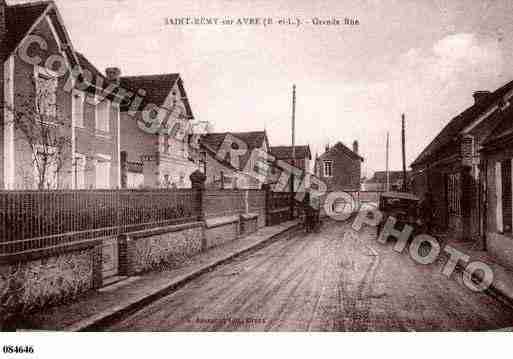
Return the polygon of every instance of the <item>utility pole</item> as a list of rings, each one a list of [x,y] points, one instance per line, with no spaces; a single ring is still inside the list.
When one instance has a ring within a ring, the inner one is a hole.
[[[386,153],[386,191],[389,191],[390,189],[390,184],[389,165],[389,134],[387,131]]]
[[[406,139],[405,130],[405,115],[403,112],[402,117],[402,152],[403,172],[403,181],[402,190],[403,192],[407,192],[407,179],[406,164],[405,143]]]
[[[296,86],[294,83],[293,87],[292,106],[292,124],[291,128],[292,144],[292,166],[295,167],[296,158],[295,155],[296,155],[295,150],[295,128],[296,96]],[[295,180],[294,175],[293,173],[291,176],[291,192],[294,192],[294,184]]]

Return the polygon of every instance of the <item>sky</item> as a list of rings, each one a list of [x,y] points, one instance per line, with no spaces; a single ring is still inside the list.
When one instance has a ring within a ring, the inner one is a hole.
[[[391,132],[390,169],[401,169],[401,112],[406,114],[407,140],[406,155],[408,166],[451,119],[473,103],[472,93],[477,90],[494,90],[513,79],[513,0],[387,0],[336,0],[332,1],[268,0],[245,1],[233,0],[56,0],[75,48],[83,53],[101,70],[113,66],[121,68],[123,75],[136,75],[180,72],[196,119],[211,122],[216,131],[246,131],[266,129],[271,145],[289,145],[291,141],[292,85],[297,85],[296,144],[310,144],[314,154],[322,153],[326,145],[341,141],[350,147],[354,139],[359,141],[360,153],[365,159],[363,175],[372,176],[373,171],[384,170],[386,133]],[[271,26],[221,26],[165,25],[165,18],[188,17],[272,17],[276,22]],[[357,18],[360,25],[319,25],[285,26],[276,24],[277,18],[296,17],[302,20]]]

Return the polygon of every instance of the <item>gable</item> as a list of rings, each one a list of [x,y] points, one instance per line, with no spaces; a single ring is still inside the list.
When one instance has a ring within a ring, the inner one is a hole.
[[[78,63],[75,53],[62,19],[54,3],[50,1],[43,1],[45,2],[30,3],[8,6],[6,10],[7,42],[8,55],[17,50],[26,40],[28,35],[39,33],[46,41],[53,41],[57,47],[54,49],[46,49],[46,56],[53,55],[59,55],[63,54],[68,62],[69,66],[76,66]]]
[[[343,155],[344,156],[350,159],[358,161],[364,161],[363,157],[362,157],[351,150],[341,142],[338,142],[326,152],[320,156],[320,159],[334,159]]]

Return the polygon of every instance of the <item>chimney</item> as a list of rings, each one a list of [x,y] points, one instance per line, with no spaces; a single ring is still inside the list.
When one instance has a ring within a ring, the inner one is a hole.
[[[328,152],[330,148],[329,143],[325,145],[325,152]]]
[[[353,152],[357,154],[359,154],[359,144],[357,140],[356,139],[353,143]]]
[[[490,91],[475,91],[473,94],[474,99],[474,103],[478,103],[487,98],[491,93]]]
[[[109,81],[119,84],[121,75],[121,71],[119,68],[115,67],[110,67],[105,70],[106,76]]]

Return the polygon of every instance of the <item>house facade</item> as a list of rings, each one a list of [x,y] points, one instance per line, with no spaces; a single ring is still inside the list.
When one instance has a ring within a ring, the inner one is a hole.
[[[97,96],[96,87],[90,76],[82,76],[86,71],[88,75],[95,72],[94,66],[82,55],[75,51],[58,10],[53,2],[39,2],[8,6],[1,0],[0,7],[1,76],[0,111],[1,130],[0,135],[0,188],[12,189],[103,188],[117,188],[120,184],[119,147],[118,137],[119,121],[119,107],[110,98]]]
[[[484,141],[481,150],[481,156],[483,163],[485,185],[484,186],[486,202],[484,223],[485,241],[485,249],[501,264],[513,270],[513,213],[512,209],[513,197],[513,106],[509,107],[497,115],[503,119]]]
[[[364,160],[359,154],[358,142],[354,141],[353,146],[353,150],[350,149],[341,142],[336,143],[333,147],[327,146],[325,152],[320,156],[316,158],[315,165],[315,173],[319,180],[325,183],[329,192],[336,191],[359,191],[361,186],[361,165]]]
[[[135,95],[130,97],[130,101],[121,105],[120,134],[121,152],[125,154],[127,173],[123,185],[129,187],[191,188],[189,176],[200,167],[189,150],[188,138],[192,130],[191,122],[194,118],[184,86],[183,82],[179,74],[171,74],[140,76],[121,76],[121,71],[117,68],[111,68],[106,70],[111,81],[118,83],[120,87]],[[140,167],[143,172],[141,176]]]
[[[449,231],[453,237],[482,241],[485,237],[486,199],[486,167],[480,152],[486,139],[496,127],[501,120],[499,114],[506,108],[513,89],[513,81],[493,92],[481,91],[474,92],[474,104],[451,120],[417,158],[412,164],[412,185],[414,193],[421,197],[429,192],[432,196],[434,221],[438,228]]]
[[[262,181],[262,176],[254,176],[254,170],[260,160],[260,154],[265,154],[269,153],[269,142],[265,131],[254,131],[252,132],[235,132],[213,133],[205,134],[199,137],[199,144],[192,147],[197,147],[196,156],[200,165],[200,170],[204,171],[207,178],[206,183],[207,187],[219,188],[260,189],[266,180]],[[236,155],[236,159],[231,157]]]

